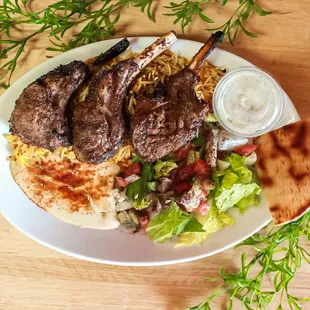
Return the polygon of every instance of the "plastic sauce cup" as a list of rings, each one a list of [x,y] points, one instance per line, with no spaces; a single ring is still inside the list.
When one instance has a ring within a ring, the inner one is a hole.
[[[280,84],[267,72],[256,67],[245,67],[233,70],[224,76],[217,85],[215,89],[212,101],[213,109],[215,115],[221,126],[229,132],[240,137],[253,137],[261,135],[271,130],[275,127],[281,116],[284,104],[284,96]]]

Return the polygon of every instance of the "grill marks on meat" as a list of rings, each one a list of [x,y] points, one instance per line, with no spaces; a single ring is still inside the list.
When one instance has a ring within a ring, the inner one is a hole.
[[[136,64],[132,58],[120,63],[110,70],[103,70],[99,72],[90,85],[86,99],[75,107],[73,114],[73,130],[74,150],[79,160],[91,163],[99,163],[113,156],[123,143],[123,138],[125,130],[123,103],[127,94],[127,90],[138,68],[138,64]]]
[[[52,151],[62,146],[70,146],[67,119],[65,116],[65,112],[67,104],[72,95],[85,79],[87,75],[87,67],[85,63],[81,61],[74,61],[66,65],[61,65],[38,79],[27,87],[24,90],[19,98],[11,115],[10,121],[10,129],[11,133],[19,137],[24,142],[43,147]]]
[[[181,147],[196,136],[203,119],[209,109],[205,102],[198,100],[195,91],[195,87],[199,79],[199,71],[205,59],[215,47],[218,42],[222,40],[223,32],[216,32],[208,41],[195,56],[190,64],[184,69],[170,78],[167,89],[167,96],[161,95],[152,97],[145,95],[140,96],[137,101],[137,107],[132,120],[132,140],[134,148],[144,161],[152,162],[158,160]]]
[[[126,51],[130,44],[130,43],[126,37],[114,45],[109,49],[95,58],[92,62],[89,63],[89,71],[88,78],[75,93],[72,99],[69,101],[66,112],[69,127],[70,131],[70,139],[72,142],[72,124],[73,112],[75,108],[80,102],[84,101],[89,91],[89,87],[95,77],[100,71],[103,67],[105,65],[110,61],[121,54]],[[88,63],[88,60],[85,62]]]
[[[129,86],[133,80],[149,62],[173,44],[176,40],[175,32],[170,32],[147,48],[139,55],[134,59],[129,59],[118,64],[110,70],[102,70],[94,77],[89,86],[89,90],[85,100],[77,104],[73,113],[73,131],[74,151],[78,159],[83,162],[93,163],[100,163],[112,157],[122,145],[125,132],[125,123],[124,102]]]
[[[178,149],[197,135],[197,131],[205,114],[208,111],[209,107],[197,99],[194,88],[198,79],[196,75],[186,68],[186,69],[171,77],[168,86],[169,99],[166,97],[156,98],[143,97],[138,98],[137,109],[136,113],[132,121],[132,140],[135,149],[145,161],[155,161]]]
[[[22,93],[16,104],[10,120],[11,126],[11,132],[21,138],[24,142],[43,147],[52,151],[62,146],[69,146],[71,141],[71,125],[75,153],[80,161],[94,164],[102,162],[112,157],[122,145],[126,129],[125,120],[124,102],[129,87],[133,80],[149,62],[169,47],[177,40],[174,32],[170,32],[147,48],[134,59],[125,60],[109,70],[105,69],[99,69],[105,58],[110,59],[114,53],[120,53],[123,49],[128,47],[129,42],[125,39],[109,51],[99,57],[90,71],[84,62],[74,61],[67,65],[62,65],[30,84]],[[144,161],[155,161],[176,150],[195,137],[203,119],[209,108],[206,103],[198,100],[195,91],[195,87],[199,79],[199,70],[204,60],[222,38],[223,34],[217,31],[201,49],[185,69],[171,77],[167,87],[159,85],[151,96],[144,94],[139,96],[135,115],[131,123],[133,146]],[[66,105],[78,88],[80,92],[79,100],[72,101],[72,106]],[[80,86],[87,77],[92,76],[84,88]]]

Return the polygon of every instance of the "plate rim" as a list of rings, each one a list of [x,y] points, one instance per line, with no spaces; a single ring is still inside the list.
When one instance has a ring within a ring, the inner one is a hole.
[[[208,253],[189,257],[172,260],[165,260],[157,262],[137,262],[139,263],[131,262],[125,262],[113,260],[99,259],[69,251],[59,247],[50,244],[34,236],[30,233],[26,232],[20,227],[15,225],[6,217],[1,213],[3,216],[9,223],[11,225],[19,231],[34,241],[48,248],[71,257],[86,261],[97,263],[110,265],[114,266],[135,267],[152,267],[174,265],[179,264],[186,263],[209,257],[225,251],[234,247],[241,242],[245,240],[263,228],[271,222],[272,218],[268,219],[265,223],[261,224],[259,228],[255,228],[251,233],[247,234],[245,238],[241,238],[217,250],[212,251]]]

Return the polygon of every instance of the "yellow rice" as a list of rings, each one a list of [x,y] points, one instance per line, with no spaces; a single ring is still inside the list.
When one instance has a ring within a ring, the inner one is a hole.
[[[126,100],[127,110],[131,116],[134,114],[137,94],[147,87],[153,89],[160,83],[167,85],[170,76],[182,70],[191,60],[179,56],[169,51],[165,52],[152,61],[145,69],[133,85],[130,90]],[[9,159],[16,162],[21,165],[30,165],[31,163],[38,162],[45,159],[53,157],[56,159],[75,159],[75,155],[73,151],[72,146],[68,147],[62,147],[53,152],[43,148],[23,143],[18,137],[11,135],[5,135],[12,150],[12,154]],[[200,73],[200,81],[195,89],[199,99],[203,99],[210,104],[212,99],[213,92],[216,85],[224,74],[218,67],[215,67],[206,61],[203,66]],[[128,165],[129,159],[133,157],[134,151],[128,140],[123,147],[121,147],[111,160],[117,163],[121,163],[125,166]],[[122,58],[117,57],[105,67],[110,68],[122,60],[134,57],[136,54],[129,52]]]

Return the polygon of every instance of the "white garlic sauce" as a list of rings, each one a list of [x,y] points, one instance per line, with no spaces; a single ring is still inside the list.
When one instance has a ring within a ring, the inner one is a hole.
[[[258,132],[270,124],[274,115],[278,92],[278,85],[271,79],[260,72],[248,72],[245,74],[241,72],[233,76],[227,82],[225,89],[219,99],[218,106],[218,113],[221,114],[220,117],[227,125],[231,129],[237,132],[246,134]]]

